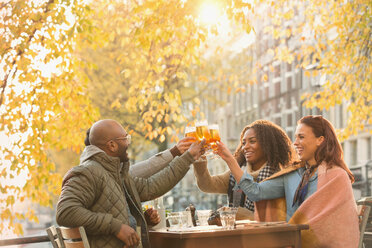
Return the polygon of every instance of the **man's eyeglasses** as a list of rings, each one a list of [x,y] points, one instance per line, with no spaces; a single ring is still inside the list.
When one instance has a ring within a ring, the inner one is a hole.
[[[127,140],[129,145],[131,142],[131,135],[128,134],[124,137],[118,137],[113,139],[116,140]]]

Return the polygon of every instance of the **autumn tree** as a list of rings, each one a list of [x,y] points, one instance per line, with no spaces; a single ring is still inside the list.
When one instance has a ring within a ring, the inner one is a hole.
[[[109,106],[117,110],[122,106],[126,106],[126,115],[139,112],[139,116],[134,116],[132,123],[137,123],[135,132],[141,132],[150,139],[157,139],[160,144],[166,140],[165,136],[181,130],[176,124],[186,120],[181,112],[182,98],[181,91],[188,87],[187,82],[186,67],[198,62],[199,52],[198,48],[204,39],[205,31],[194,19],[195,10],[199,5],[198,1],[109,1],[101,1],[101,18],[92,15],[88,4],[95,5],[94,1],[71,1],[63,0],[35,1],[16,0],[0,3],[1,16],[0,22],[1,38],[1,78],[2,82],[0,92],[1,131],[11,143],[3,145],[1,171],[1,231],[9,223],[17,233],[21,233],[21,226],[16,223],[17,219],[35,219],[32,209],[26,214],[13,212],[14,201],[21,202],[28,198],[42,205],[51,205],[52,194],[59,194],[61,176],[53,173],[55,166],[48,153],[49,150],[69,148],[79,151],[85,130],[98,115],[96,110],[92,107],[87,91],[88,74],[84,68],[94,65],[77,55],[86,47],[106,49],[112,41],[119,49],[124,48],[122,52],[108,54],[119,67],[114,67],[120,78],[119,82],[124,83],[126,91],[115,96]],[[27,175],[24,184],[10,186],[7,181],[23,172]],[[112,23],[110,14],[115,15],[116,10],[118,14]],[[122,6],[125,15],[119,18]],[[101,33],[99,27],[111,33]],[[235,16],[243,16],[241,12],[236,12]],[[231,10],[231,1],[220,1],[229,4]],[[97,23],[99,19],[106,22]],[[102,100],[93,98],[93,101]]]
[[[61,175],[54,173],[55,166],[48,154],[51,149],[69,148],[79,152],[83,138],[84,130],[97,117],[97,111],[92,107],[86,93],[86,84],[83,76],[77,69],[81,62],[72,56],[74,50],[76,37],[86,28],[90,26],[89,21],[84,18],[84,13],[89,10],[79,1],[50,0],[46,1],[35,1],[19,0],[17,1],[3,1],[0,5],[0,40],[0,76],[1,80],[0,95],[0,109],[1,117],[0,132],[7,142],[1,143],[0,188],[0,233],[10,226],[17,233],[22,233],[22,228],[18,221],[27,218],[31,220],[38,220],[31,209],[24,213],[18,212],[13,209],[15,202],[22,203],[27,199],[45,206],[52,206],[52,196],[60,193]],[[24,175],[22,179],[18,177]]]
[[[96,25],[106,33],[107,43],[102,47],[97,48],[92,46],[85,49],[80,55],[96,66],[85,70],[91,81],[91,90],[95,99],[101,99],[97,103],[103,115],[120,120],[139,138],[140,137],[151,140],[163,151],[167,146],[167,137],[174,141],[177,133],[181,132],[186,120],[182,112],[184,100],[193,101],[193,96],[179,93],[190,92],[186,71],[189,66],[197,63],[200,56],[200,45],[205,38],[205,30],[195,23],[192,16],[195,6],[193,1],[182,3],[182,1],[146,1],[139,3],[135,1],[99,1],[94,3],[96,11],[94,20]]]

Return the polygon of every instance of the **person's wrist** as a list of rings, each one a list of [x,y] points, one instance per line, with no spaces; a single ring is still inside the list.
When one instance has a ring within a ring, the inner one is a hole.
[[[226,161],[229,165],[229,163],[234,163],[235,162],[235,158],[231,155],[230,155],[226,157]]]
[[[111,234],[112,232],[115,236],[119,235],[122,225],[122,222],[121,221],[117,219],[113,219],[111,222]]]
[[[181,152],[176,145],[170,149],[170,151],[173,157],[180,156],[183,154]]]
[[[200,158],[199,157],[197,152],[189,151],[191,156],[193,157],[194,161],[196,161]]]

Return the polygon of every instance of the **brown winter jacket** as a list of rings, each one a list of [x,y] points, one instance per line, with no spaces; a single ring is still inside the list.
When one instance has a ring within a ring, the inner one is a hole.
[[[149,247],[148,232],[142,210],[141,205],[141,201],[146,201],[154,199],[164,194],[171,189],[182,179],[189,169],[190,165],[194,160],[190,153],[186,152],[181,156],[176,158],[164,169],[147,179],[130,176],[128,172],[129,168],[129,163],[121,164],[118,158],[109,156],[103,151],[95,146],[91,145],[86,147],[81,156],[80,161],[80,165],[73,168],[65,175],[62,186],[62,191],[57,206],[56,220],[59,225],[72,227],[83,226],[86,230],[91,248],[118,247],[123,247],[124,243],[115,237],[123,223],[129,225],[128,211],[128,207],[135,218],[137,222],[137,226],[141,226],[142,232],[140,236],[143,247]],[[128,202],[124,193],[125,188],[128,192],[130,197]]]

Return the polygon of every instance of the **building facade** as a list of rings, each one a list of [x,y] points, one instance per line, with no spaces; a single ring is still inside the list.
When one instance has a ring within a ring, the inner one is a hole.
[[[344,128],[347,123],[348,115],[345,103],[332,107],[328,111],[317,109],[309,109],[305,107],[301,98],[302,93],[309,93],[318,91],[329,75],[322,75],[310,77],[305,76],[305,70],[312,71],[316,69],[316,64],[308,66],[306,70],[300,67],[300,62],[295,59],[290,63],[277,60],[274,55],[266,52],[270,49],[274,50],[283,45],[287,46],[293,51],[300,47],[298,34],[293,34],[285,39],[275,39],[270,35],[264,32],[265,27],[273,25],[270,18],[266,18],[270,10],[264,8],[256,10],[262,12],[255,16],[266,17],[255,21],[256,38],[254,43],[244,51],[253,59],[246,62],[247,72],[254,72],[254,65],[259,65],[260,69],[256,73],[257,84],[241,84],[244,90],[237,93],[228,94],[226,90],[218,89],[212,85],[219,82],[212,82],[208,93],[226,102],[225,106],[217,107],[206,100],[202,101],[201,111],[204,112],[209,123],[215,123],[219,124],[222,139],[233,152],[239,143],[240,133],[245,126],[258,119],[270,120],[283,128],[293,141],[297,122],[302,117],[308,115],[321,115],[326,118],[338,129]],[[351,137],[342,142],[345,162],[356,176],[356,182],[353,186],[355,198],[359,200],[362,196],[371,195],[372,167],[372,133],[365,132]],[[226,203],[226,196],[201,193],[195,185],[195,179],[191,170],[186,178],[180,183],[178,191],[188,194],[187,202],[197,204],[201,201],[211,201],[207,204],[200,204],[200,207],[210,206],[214,209]],[[210,161],[208,167],[212,176],[221,173],[228,169],[222,160]],[[304,11],[298,6],[296,10],[297,16],[290,21],[282,22],[283,30],[290,26],[295,26],[295,21],[302,22],[305,16],[297,14]]]

